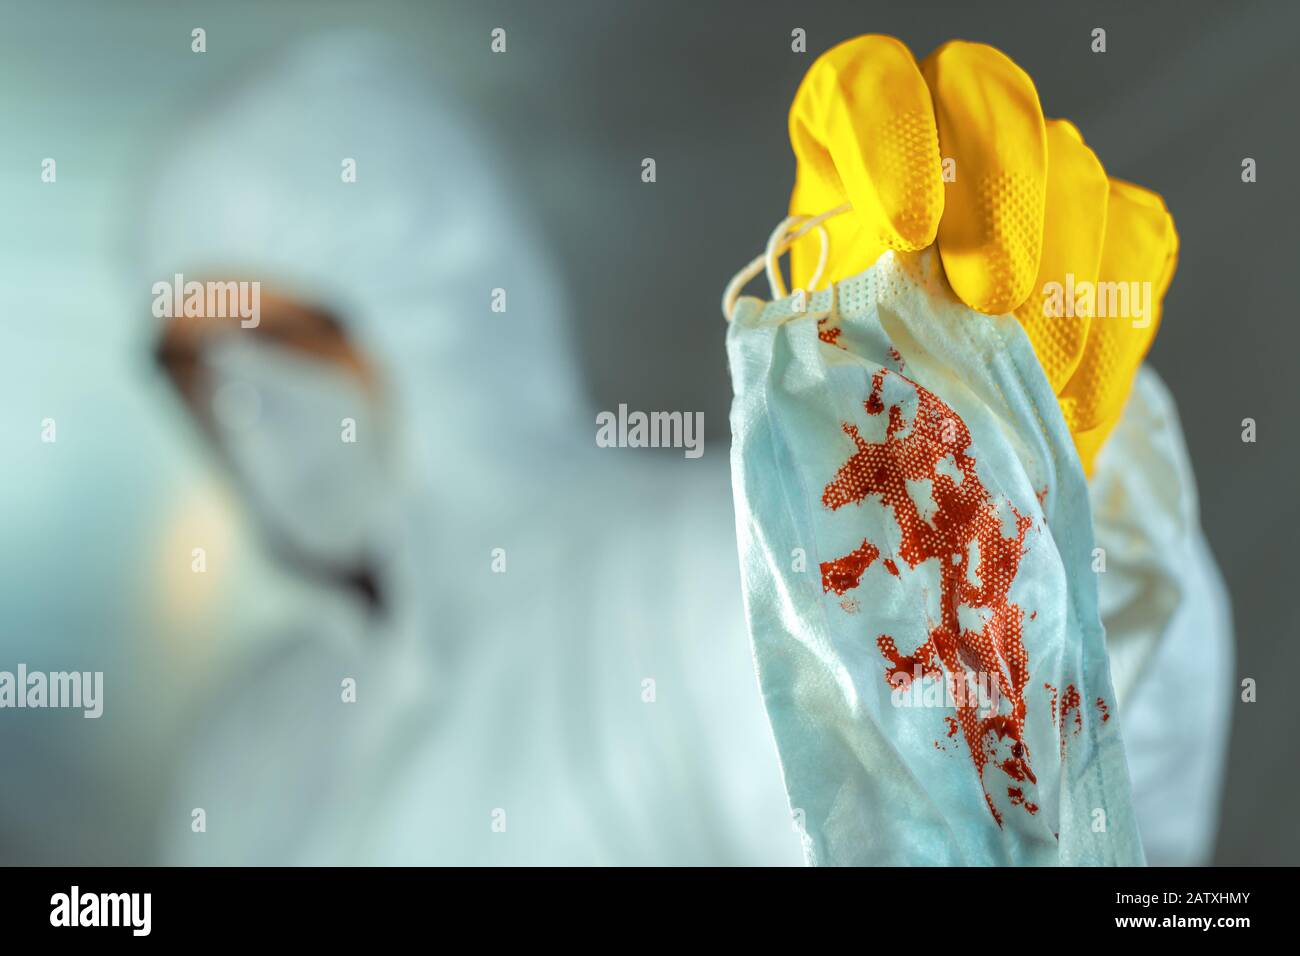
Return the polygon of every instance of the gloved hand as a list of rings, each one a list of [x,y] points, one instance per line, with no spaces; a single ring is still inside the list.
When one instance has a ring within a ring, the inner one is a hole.
[[[789,128],[798,168],[790,213],[812,216],[850,201],[853,212],[827,221],[831,247],[825,278],[834,282],[867,269],[885,250],[916,251],[935,243],[952,289],[970,307],[989,314],[1014,313],[1025,328],[1063,412],[1086,473],[1091,474],[1094,456],[1120,415],[1138,367],[1156,332],[1163,298],[1176,267],[1178,240],[1171,217],[1158,194],[1109,177],[1070,122],[1045,119],[1032,80],[1004,54],[987,45],[952,40],[917,65],[910,51],[894,37],[869,35],[846,41],[820,56],[803,79],[790,110]],[[794,245],[791,260],[793,286],[803,287],[814,271],[820,248],[816,232]],[[1139,292],[1117,316],[1118,295]],[[1093,306],[1068,301],[1091,289]],[[1056,283],[1064,299],[1044,293],[1049,283]],[[943,161],[952,173],[945,183]]]

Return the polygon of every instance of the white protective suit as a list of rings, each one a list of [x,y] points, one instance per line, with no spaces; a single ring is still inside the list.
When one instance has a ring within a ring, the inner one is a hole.
[[[1201,529],[1196,487],[1172,396],[1150,366],[1142,366],[1119,423],[1099,454],[1089,488],[1096,544],[1106,554],[1105,570],[1098,574],[1099,601],[1133,789],[1134,808],[1149,865],[1193,865],[1209,863],[1213,851],[1233,702],[1233,635],[1230,601]]]
[[[252,279],[337,315],[352,342],[379,365],[386,391],[386,420],[397,463],[379,484],[355,492],[387,501],[366,533],[386,600],[376,616],[348,593],[320,588],[235,653],[197,719],[190,759],[161,830],[169,862],[222,864],[797,863],[802,859],[746,646],[723,449],[698,461],[598,449],[565,342],[563,307],[531,231],[476,133],[431,95],[427,78],[371,39],[332,36],[295,48],[172,139],[179,149],[163,164],[146,222],[149,278]],[[342,182],[342,162],[356,160],[357,182]],[[507,290],[505,313],[489,308],[497,288]],[[342,683],[356,680],[356,703],[343,703]],[[194,832],[194,809],[204,810],[207,832]],[[286,433],[282,453],[289,468],[295,436]]]

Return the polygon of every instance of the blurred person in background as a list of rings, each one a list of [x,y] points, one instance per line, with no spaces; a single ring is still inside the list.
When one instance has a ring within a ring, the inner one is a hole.
[[[266,549],[310,597],[222,660],[207,680],[160,837],[168,862],[238,864],[801,863],[802,857],[746,646],[726,477],[703,460],[634,457],[598,449],[566,338],[564,303],[547,266],[545,247],[508,189],[490,148],[393,49],[369,37],[345,35],[299,43],[177,133],[151,194],[143,226],[149,283],[260,282],[260,315],[252,323],[196,311],[158,321],[156,355]],[[240,603],[237,574],[221,601]]]

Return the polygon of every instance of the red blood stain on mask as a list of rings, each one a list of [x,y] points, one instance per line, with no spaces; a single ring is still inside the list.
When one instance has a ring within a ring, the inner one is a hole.
[[[956,718],[984,791],[986,802],[999,827],[1003,818],[991,799],[986,771],[991,764],[1017,783],[1037,784],[1024,738],[1028,660],[1022,637],[1023,611],[1007,598],[1024,552],[1024,539],[1033,521],[1006,502],[1003,513],[977,475],[967,426],[943,400],[899,374],[882,369],[873,374],[871,391],[863,406],[870,416],[885,413],[884,389],[888,381],[908,383],[916,402],[909,421],[902,404],[889,404],[885,441],[868,443],[852,423],[841,425],[857,449],[824,488],[822,503],[833,510],[876,497],[892,515],[902,537],[896,555],[913,569],[930,560],[939,576],[940,620],[931,626],[927,640],[909,654],[900,653],[891,635],[881,634],[876,642],[887,663],[885,678],[893,686],[898,675],[941,677],[945,671],[954,683],[978,679],[997,682],[999,705],[983,712],[976,701],[959,702]],[[821,563],[824,590],[839,594],[856,587],[880,550],[867,540],[842,558]],[[927,482],[930,496],[924,516],[907,483]],[[962,607],[978,610],[979,630],[961,626],[958,611]],[[1025,802],[1022,788],[1008,788],[1012,803],[1034,813],[1038,806]],[[1004,512],[1015,528],[1010,535],[1003,534]]]
[[[839,327],[828,327],[829,316],[821,318],[817,321],[818,337],[822,342],[842,348],[844,347],[838,345],[838,340],[843,330]]]
[[[1044,687],[1049,693],[1051,715],[1060,732],[1061,754],[1066,754],[1068,736],[1077,735],[1082,729],[1081,698],[1079,691],[1072,685],[1067,685],[1063,692],[1058,694],[1057,688],[1045,682]],[[1101,697],[1096,699],[1100,708],[1105,712],[1105,703]],[[1059,714],[1058,711],[1058,697],[1059,695]]]
[[[1023,806],[1028,813],[1032,815],[1036,813],[1038,809],[1037,805],[1031,802],[1026,802],[1024,796],[1022,788],[1016,787],[1008,787],[1008,795],[1012,804]]]
[[[861,546],[848,554],[831,562],[824,562],[820,565],[824,592],[834,591],[837,595],[842,595],[848,590],[858,587],[862,575],[880,554],[879,549],[868,541],[864,540]]]

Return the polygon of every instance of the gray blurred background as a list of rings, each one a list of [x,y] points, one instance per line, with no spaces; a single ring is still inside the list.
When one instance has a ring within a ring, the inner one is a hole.
[[[1235,707],[1218,863],[1300,863],[1300,828],[1293,809],[1300,780],[1300,717],[1290,698],[1300,665],[1299,615],[1289,558],[1297,529],[1297,452],[1294,290],[1296,190],[1287,159],[1300,154],[1294,92],[1300,88],[1300,9],[1294,3],[1000,3],[874,2],[381,3],[228,1],[223,3],[0,3],[0,285],[5,291],[0,437],[6,450],[30,446],[31,421],[82,408],[83,465],[66,470],[67,489],[25,479],[23,450],[4,469],[4,659],[39,641],[50,667],[60,663],[57,645],[89,626],[128,630],[148,597],[112,578],[111,569],[142,548],[132,516],[185,465],[152,464],[149,449],[165,441],[131,383],[142,371],[140,296],[126,296],[123,246],[152,150],[165,145],[173,118],[244,64],[299,35],[333,26],[365,25],[419,45],[442,81],[503,144],[567,284],[592,406],[704,410],[711,457],[725,456],[729,397],[718,300],[727,278],[756,252],[785,207],[794,169],[784,118],[797,83],[819,51],[866,31],[897,35],[920,57],[951,37],[995,44],[1034,77],[1046,113],[1074,120],[1109,172],[1162,193],[1182,235],[1181,260],[1151,359],[1177,398],[1201,489],[1204,525],[1233,595],[1240,675],[1258,681],[1258,702]],[[148,843],[148,801],[169,763],[165,733],[122,741],[108,725],[78,734],[67,749],[88,768],[81,778],[9,716],[0,737],[10,775],[21,768],[36,782],[0,801],[0,859],[42,861],[84,857],[86,835],[116,829],[99,851],[106,860]],[[136,769],[132,784],[88,790],[96,763],[126,760]],[[38,802],[70,822],[57,832],[29,833],[23,802]],[[42,192],[37,169],[45,156],[58,157],[60,187]],[[162,655],[152,662],[166,694],[183,695]],[[487,33],[499,25],[508,30],[509,53],[490,55]],[[208,53],[189,53],[191,28],[207,29]],[[658,183],[640,183],[641,158],[656,158]],[[131,488],[116,508],[89,507],[117,488]],[[1240,182],[1242,157],[1258,160],[1258,183]],[[1090,53],[1090,31],[1107,29],[1108,52]],[[808,54],[789,51],[794,27],[807,30]],[[1245,416],[1258,422],[1257,444],[1239,439]],[[68,580],[68,549],[82,549],[78,579]]]

